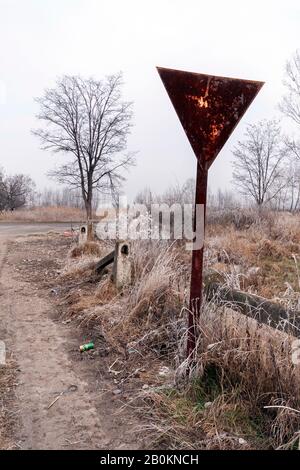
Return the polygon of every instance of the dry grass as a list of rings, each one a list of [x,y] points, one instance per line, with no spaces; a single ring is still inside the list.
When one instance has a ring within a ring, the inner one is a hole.
[[[62,272],[62,280],[70,280],[74,277],[74,280],[83,276],[86,278],[94,274],[95,268],[98,261],[110,251],[110,244],[100,242],[88,241],[80,245],[76,244],[70,248],[65,266]]]
[[[215,309],[208,305],[201,320],[201,341],[198,352],[198,370],[207,371],[210,367],[217,371],[219,375],[218,380],[221,386],[221,392],[212,403],[205,415],[206,423],[213,425],[215,432],[222,431],[222,416],[227,413],[228,408],[240,409],[242,405],[247,407],[247,417],[259,417],[262,425],[261,437],[268,438],[269,446],[276,447],[288,442],[300,428],[300,415],[283,409],[278,413],[278,409],[264,409],[265,406],[281,405],[299,409],[300,401],[300,367],[292,364],[292,343],[295,338],[258,323],[231,310],[226,310]]]
[[[12,360],[8,359],[5,366],[0,366],[0,449],[3,450],[10,449],[14,448],[12,428],[16,420],[14,407],[13,400],[13,391],[15,384],[15,365]]]
[[[172,324],[184,300],[184,290],[178,284],[178,277],[181,267],[180,263],[176,258],[176,250],[173,246],[158,249],[158,244],[153,245],[147,243],[147,249],[138,245],[133,246],[134,272],[134,278],[133,285],[126,288],[122,291],[117,291],[112,283],[109,270],[104,275],[92,295],[94,299],[88,308],[82,309],[79,318],[80,324],[84,326],[101,325],[109,342],[114,345],[117,350],[127,345],[139,344],[149,348],[156,354],[160,347],[165,347],[165,341],[169,336]],[[78,298],[75,303],[78,309]],[[149,328],[152,332],[148,336]]]
[[[56,206],[58,207],[39,207],[27,209],[21,209],[13,211],[14,212],[9,211],[0,213],[0,221],[7,222],[23,222],[28,223],[51,222],[82,222],[86,220],[86,216],[84,211],[80,209],[74,208]]]
[[[236,230],[232,224],[228,225],[225,231],[222,225],[208,226],[207,261],[207,268],[219,275],[219,279],[224,282],[232,280],[236,283],[231,286],[254,292],[268,298],[278,299],[287,289],[297,291],[299,290],[298,264],[300,255],[300,217],[296,215],[281,214],[276,216],[268,214],[265,218],[246,229]]]
[[[293,365],[291,359],[291,337],[232,311],[224,310],[207,303],[201,322],[201,341],[198,348],[197,363],[192,380],[187,385],[185,367],[182,361],[186,338],[186,309],[189,292],[190,255],[185,251],[183,243],[149,242],[136,241],[132,247],[132,255],[134,279],[132,284],[117,292],[112,282],[109,268],[99,279],[95,274],[95,264],[101,252],[104,256],[111,248],[102,244],[96,248],[97,256],[91,247],[76,249],[72,252],[60,279],[65,294],[62,303],[65,315],[72,315],[83,326],[100,328],[117,357],[121,357],[129,374],[140,363],[146,367],[154,387],[144,392],[131,404],[150,417],[147,432],[151,433],[156,447],[217,449],[294,448],[299,442],[300,414],[290,409],[300,410],[299,368]],[[215,274],[223,283],[271,298],[295,309],[299,304],[299,253],[300,231],[299,216],[265,214],[264,218],[241,218],[224,223],[219,220],[207,228],[206,272]],[[166,365],[177,374],[175,384],[166,379],[164,388],[158,376],[159,364]]]
[[[186,382],[186,363],[177,368],[175,385],[164,388],[155,388],[142,394],[139,398],[142,403],[141,407],[148,415],[150,423],[147,430],[152,436],[156,447],[183,449],[243,449],[294,448],[299,445],[300,416],[299,412],[300,404],[300,366],[293,365],[291,355],[294,338],[242,316],[232,310],[216,308],[211,304],[206,304],[200,326],[201,335],[197,350],[197,361],[190,382]]]
[[[76,258],[84,256],[96,256],[100,258],[103,256],[103,249],[100,245],[99,243],[90,241],[82,244],[73,246],[70,251],[69,256],[72,258]]]

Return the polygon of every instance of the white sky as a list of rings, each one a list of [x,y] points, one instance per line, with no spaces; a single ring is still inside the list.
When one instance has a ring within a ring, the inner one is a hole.
[[[129,149],[138,150],[137,165],[131,170],[125,188],[130,198],[147,184],[155,191],[161,191],[168,185],[194,176],[195,158],[155,68],[155,65],[204,73],[266,81],[265,85],[213,165],[210,172],[210,185],[214,191],[219,187],[224,188],[230,185],[232,156],[230,150],[237,139],[242,137],[246,123],[273,116],[278,102],[283,92],[282,81],[285,62],[300,45],[300,0],[253,0],[246,2],[239,0],[215,0],[211,1],[193,0],[112,0],[0,0],[0,135],[1,143],[0,164],[8,173],[21,172],[30,174],[40,187],[53,184],[46,176],[46,172],[64,158],[41,151],[37,139],[30,134],[30,129],[36,126],[35,114],[37,110],[33,98],[42,94],[44,88],[53,86],[56,77],[65,74],[79,74],[96,78],[122,70],[125,78],[124,99],[134,100],[135,124],[129,142]]]

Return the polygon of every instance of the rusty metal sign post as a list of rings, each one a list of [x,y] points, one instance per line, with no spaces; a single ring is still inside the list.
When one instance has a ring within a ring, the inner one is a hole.
[[[205,227],[205,218],[207,191],[207,180],[208,170],[211,165],[262,86],[264,82],[253,81],[194,73],[157,67],[158,72],[194,152],[197,159],[197,168],[195,206],[193,225],[195,234],[201,225]],[[192,255],[192,264],[187,349],[187,356],[193,359],[197,338],[197,326],[201,310],[202,296],[203,252],[203,243],[201,248],[194,249]],[[198,211],[196,209],[201,204],[204,209],[204,220],[199,221],[196,216]]]

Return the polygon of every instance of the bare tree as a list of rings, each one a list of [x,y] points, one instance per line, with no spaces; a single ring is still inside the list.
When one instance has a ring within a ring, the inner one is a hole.
[[[216,195],[217,203],[217,208],[220,210],[232,209],[236,208],[237,204],[237,201],[235,200],[234,193],[230,190],[226,189],[224,190],[218,189],[218,191]]]
[[[248,125],[246,131],[244,141],[239,141],[233,152],[235,159],[233,163],[234,170],[233,175],[233,181],[239,191],[244,195],[251,198],[260,207],[273,199],[284,185],[282,164],[287,151],[283,148],[280,128],[277,121],[270,120],[268,121],[262,121],[256,124]]]
[[[194,204],[195,200],[195,194],[196,186],[196,182],[194,178],[188,178],[182,187],[182,199],[184,203],[189,204]]]
[[[287,210],[291,212],[295,212],[300,210],[300,163],[295,160],[296,159],[291,159],[285,169],[282,175],[282,179],[278,183],[280,186],[279,190],[276,195],[272,201],[271,205],[272,209],[277,210]]]
[[[156,202],[155,200],[155,196],[151,190],[151,188],[150,187],[146,187],[139,191],[135,197],[134,202],[136,204],[142,204],[146,206],[149,212],[151,209],[151,204]]]
[[[283,97],[281,103],[279,104],[279,108],[283,114],[293,120],[296,124],[300,125],[300,50],[297,50],[292,59],[286,63],[286,68],[285,70],[286,76],[283,82],[287,92]]]
[[[134,155],[130,153],[124,154],[127,146],[127,138],[130,131],[132,114],[132,103],[121,101],[121,74],[117,74],[100,81],[73,76],[64,76],[57,81],[56,88],[46,90],[43,96],[37,100],[40,107],[40,112],[37,117],[46,123],[46,128],[40,128],[32,132],[41,139],[43,149],[70,155],[69,161],[51,173],[60,182],[76,188],[80,188],[86,211],[89,229],[87,234],[92,238],[92,205],[94,192],[98,190],[104,193],[117,191],[124,178],[124,170],[134,164]]]
[[[300,50],[297,50],[291,60],[287,61],[285,69],[285,78],[283,82],[286,90],[286,94],[283,97],[279,105],[280,111],[297,125],[300,125]],[[300,140],[290,136],[286,136],[284,140],[285,144],[290,156],[294,159],[300,161]]]
[[[0,175],[0,205],[2,210],[14,210],[24,206],[28,202],[32,195],[35,185],[31,178],[29,176],[21,174],[17,174],[11,176],[5,177]]]
[[[70,191],[70,188],[66,187],[60,188],[44,188],[43,190],[36,193],[34,203],[38,206],[46,207],[53,206],[68,207],[84,209],[81,191],[79,188],[75,190]],[[94,199],[94,203],[96,202]]]
[[[288,204],[287,208],[292,212],[298,211],[300,202],[300,166],[299,162],[292,162],[288,168],[286,176],[286,185],[289,189],[289,193]]]

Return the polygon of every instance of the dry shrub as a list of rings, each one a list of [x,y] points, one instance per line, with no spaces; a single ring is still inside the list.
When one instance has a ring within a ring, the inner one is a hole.
[[[135,274],[136,276],[135,283],[131,290],[129,295],[125,301],[127,306],[126,311],[126,315],[120,325],[120,329],[114,327],[114,335],[119,334],[123,337],[126,337],[131,342],[139,343],[140,347],[151,343],[153,347],[160,345],[167,350],[169,345],[167,341],[171,342],[169,333],[172,329],[172,321],[177,318],[184,300],[184,286],[179,284],[181,269],[181,265],[176,256],[176,251],[174,245],[170,245],[156,249],[156,253],[146,264],[142,263],[137,252],[135,256],[136,262]],[[144,253],[140,252],[142,260],[144,258]],[[140,272],[137,276],[138,270],[138,266],[140,266]]]
[[[259,223],[260,219],[260,215],[256,209],[244,209],[241,208],[237,209],[227,209],[217,210],[209,209],[207,213],[207,224],[211,226],[216,226],[223,227],[232,226],[238,230],[249,229],[253,225]]]
[[[246,289],[268,298],[278,297],[279,293],[284,291],[289,283],[293,290],[297,290],[297,262],[294,261],[299,253],[300,245],[294,241],[287,241],[290,226],[295,227],[295,221],[299,221],[298,215],[288,217],[283,215],[283,223],[280,217],[271,216],[275,225],[286,223],[286,228],[282,225],[280,229],[281,238],[273,239],[264,222],[252,226],[246,230],[235,230],[232,226],[222,231],[215,232],[208,238],[206,252],[206,264],[211,277],[215,272],[217,281],[223,282],[235,288]],[[300,235],[300,225],[298,225],[298,232]]]
[[[297,270],[298,280],[297,278],[298,284],[298,290],[294,290],[292,286],[288,283],[286,283],[286,287],[285,291],[279,293],[277,297],[275,299],[276,302],[284,306],[288,311],[292,312],[296,312],[296,313],[300,311],[300,297],[299,293],[300,285],[300,280],[298,268],[298,264],[297,262],[296,272]]]
[[[272,258],[275,260],[277,260],[284,257],[290,256],[291,253],[289,252],[288,247],[286,247],[281,243],[277,241],[273,240],[266,239],[262,239],[258,241],[256,248],[255,253],[258,258],[260,257],[264,258],[267,257]]]
[[[98,304],[104,305],[116,298],[118,294],[118,291],[116,287],[112,281],[110,276],[108,275],[101,279],[96,289],[95,294]]]
[[[89,241],[82,244],[76,245],[71,248],[69,255],[72,258],[76,258],[84,256],[96,256],[100,257],[103,256],[103,248],[99,243],[91,241]]]
[[[88,281],[90,277],[96,281],[96,273],[95,268],[101,257],[105,256],[109,249],[108,245],[98,242],[93,242],[89,241],[79,245],[74,245],[69,251],[66,263],[61,273],[59,280],[63,283],[70,280],[77,281],[83,280]]]
[[[94,295],[90,294],[84,291],[76,294],[73,292],[66,295],[63,299],[65,305],[69,304],[68,313],[68,317],[72,316],[75,320],[79,318],[82,311],[96,307],[99,303],[97,299]]]
[[[78,280],[83,277],[87,280],[90,277],[95,275],[95,269],[98,262],[100,258],[93,256],[85,257],[73,260],[68,260],[60,276],[60,282],[64,282],[68,280]]]
[[[266,235],[270,238],[275,240],[279,240],[282,242],[287,242],[300,243],[300,214],[293,214],[285,212],[277,213],[277,216],[273,215],[273,219],[272,223],[266,224],[264,225]]]
[[[252,449],[291,448],[299,444],[300,414],[300,366],[292,364],[292,343],[295,338],[257,322],[227,308],[218,308],[210,304],[206,304],[201,318],[200,329],[200,339],[197,349],[197,361],[190,380],[187,384],[186,361],[178,367],[176,374],[176,386],[147,390],[139,397],[141,409],[147,413],[150,421],[147,429],[153,438],[153,446],[180,449]],[[185,348],[185,341],[182,341],[183,352]]]
[[[297,250],[297,246],[293,243],[285,244],[278,240],[274,240],[266,238],[263,232],[258,227],[252,227],[248,232],[238,231],[231,228],[221,235],[212,238],[208,240],[208,244],[211,250],[211,257],[215,256],[216,260],[221,262],[239,264],[245,266],[250,266],[259,263],[260,259],[268,257],[277,260],[281,258],[290,256]]]
[[[201,347],[199,346],[200,359],[203,367],[207,360],[216,364],[219,360],[222,368],[238,372],[240,378],[246,386],[253,389],[253,367],[255,367],[255,376],[260,378],[259,383],[260,390],[264,393],[267,389],[271,391],[275,384],[279,385],[277,389],[284,390],[296,400],[300,400],[300,375],[297,379],[297,373],[300,369],[292,364],[291,351],[292,351],[291,342],[296,339],[279,330],[258,323],[252,319],[227,308],[214,307],[211,303],[204,310],[201,320],[200,328],[201,332]]]
[[[285,444],[292,439],[299,430],[300,424],[300,414],[283,408],[279,411],[275,408],[266,409],[263,407],[280,405],[299,409],[300,403],[300,366],[292,364],[292,344],[295,338],[280,331],[258,323],[254,320],[228,309],[213,309],[209,306],[202,317],[201,322],[201,344],[198,351],[198,370],[205,371],[211,365],[221,372],[221,385],[225,391],[208,409],[203,417],[206,427],[211,419],[214,424],[216,432],[222,431],[222,420],[218,418],[224,411],[224,402],[226,405],[225,409],[236,406],[242,399],[242,403],[249,411],[248,416],[258,416],[264,423],[266,433],[269,437],[269,442],[276,447]]]
[[[241,232],[237,232],[234,228],[230,228],[222,233],[223,234],[208,239],[208,245],[211,251],[209,263],[216,261],[237,264],[244,266],[248,266],[254,262],[257,261],[256,256],[257,242],[262,238],[262,234],[253,236],[253,231]]]
[[[215,211],[209,210],[207,218],[207,232],[209,236],[224,235],[224,227],[239,232],[249,233],[251,239],[251,232],[259,235],[259,238],[263,237],[268,239],[291,243],[300,243],[300,216],[298,213],[292,214],[288,212],[277,212],[265,209],[261,210],[260,212],[256,209],[241,209]]]
[[[178,333],[177,326],[174,330],[174,319],[178,320],[178,314],[184,301],[186,286],[181,281],[181,274],[182,262],[177,259],[175,245],[146,242],[133,244],[132,248],[134,267],[133,265],[134,278],[132,286],[126,286],[122,291],[117,291],[111,279],[109,271],[103,275],[97,287],[93,292],[94,299],[87,308],[82,309],[82,300],[77,297],[75,301],[79,306],[80,314],[78,318],[81,325],[88,326],[96,325],[101,326],[108,341],[118,349],[134,342],[141,348],[153,351],[175,347]],[[93,267],[90,263],[82,265],[86,257],[82,257],[82,262],[74,265],[74,261],[65,269],[64,276],[70,279],[70,275],[78,274],[85,270],[85,275],[89,274],[93,277],[93,271],[88,271]],[[74,313],[74,308],[79,313],[78,306],[70,305],[68,309]]]
[[[153,388],[143,392],[139,396],[140,411],[147,414],[149,423],[145,429],[152,440],[153,447],[159,449],[163,448],[180,450],[193,449],[209,450],[224,449],[229,450],[250,449],[255,447],[251,441],[240,437],[246,432],[255,438],[255,431],[252,427],[249,418],[249,409],[244,401],[240,400],[240,408],[237,402],[231,405],[226,402],[230,399],[222,392],[215,399],[215,405],[219,400],[219,407],[215,406],[215,412],[205,407],[211,398],[208,388],[203,385],[203,381],[193,380],[185,390],[180,390],[170,387]]]
[[[157,449],[162,449],[175,450],[182,449],[186,450],[193,449],[202,449],[201,442],[205,438],[205,434],[197,424],[198,415],[194,409],[194,404],[184,394],[179,394],[177,390],[169,388],[163,388],[161,389],[153,389],[141,392],[136,400],[139,405],[139,411],[148,418],[148,424],[142,428],[141,432],[146,432],[152,442],[152,448]]]
[[[138,274],[137,267],[138,262],[142,265],[141,261],[137,255],[135,255],[136,262],[135,279],[135,285],[131,292],[130,300],[133,307],[127,319],[127,323],[134,321],[147,312],[151,304],[153,309],[160,312],[168,310],[168,302],[172,303],[172,297],[177,295],[173,290],[175,277],[180,274],[176,268],[176,252],[171,248],[167,248],[166,251],[162,249],[154,259],[150,257],[149,261],[145,265]]]

